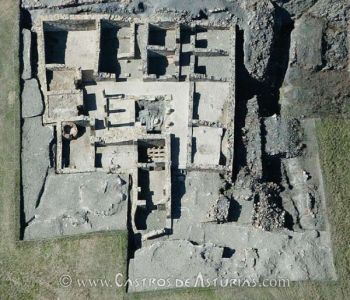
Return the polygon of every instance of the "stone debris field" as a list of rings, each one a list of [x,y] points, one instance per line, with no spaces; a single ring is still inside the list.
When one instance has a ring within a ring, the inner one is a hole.
[[[345,101],[336,108],[323,102],[334,93],[334,86],[341,92],[350,89],[339,78],[346,75],[348,66],[347,16],[338,14],[343,8],[335,7],[326,15],[322,14],[329,1],[305,1],[305,6],[278,6],[282,1],[265,1],[246,0],[239,4],[232,1],[163,1],[108,1],[22,0],[21,58],[22,108],[22,163],[21,238],[25,240],[39,240],[109,230],[127,230],[129,234],[128,276],[131,281],[147,278],[196,279],[199,273],[205,278],[262,280],[284,278],[292,281],[336,279],[327,213],[326,199],[315,130],[316,119],[325,111],[347,114],[349,109]],[[320,98],[317,83],[329,71],[329,88]],[[128,291],[142,291],[161,287],[128,284]]]

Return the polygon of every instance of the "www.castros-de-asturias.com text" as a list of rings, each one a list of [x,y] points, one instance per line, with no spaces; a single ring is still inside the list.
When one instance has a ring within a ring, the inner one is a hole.
[[[113,280],[105,278],[74,278],[67,274],[60,277],[59,282],[62,287],[95,288],[127,288],[125,287],[136,289],[140,288],[147,289],[177,288],[210,287],[248,287],[252,288],[257,287],[289,287],[290,283],[288,279],[279,278],[275,279],[267,279],[259,281],[247,278],[244,279],[240,278],[208,278],[200,273],[193,278],[146,278],[126,279],[122,273],[117,273]]]

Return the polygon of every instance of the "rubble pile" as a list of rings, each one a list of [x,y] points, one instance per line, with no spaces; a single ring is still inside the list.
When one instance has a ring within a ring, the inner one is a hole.
[[[268,183],[262,185],[258,193],[258,197],[259,201],[254,206],[254,211],[252,221],[253,226],[261,229],[267,231],[271,231],[276,229],[280,229],[284,227],[285,219],[285,212],[279,207],[277,203],[278,199],[278,194],[279,190],[277,185],[272,183]]]
[[[228,221],[229,212],[230,206],[230,201],[227,197],[223,196],[220,196],[220,197],[216,202],[210,209],[208,213],[208,219],[214,221],[218,223],[223,223]]]

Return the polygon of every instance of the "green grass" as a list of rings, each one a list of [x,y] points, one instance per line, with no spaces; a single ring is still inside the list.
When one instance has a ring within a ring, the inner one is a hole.
[[[107,278],[113,280],[116,273],[126,272],[127,232],[114,232],[88,235],[81,237],[59,239],[42,242],[19,242],[18,237],[20,186],[20,121],[19,103],[18,28],[19,13],[17,0],[0,0],[0,153],[0,299],[84,299],[88,298],[107,299],[267,299],[348,299],[350,294],[349,285],[349,251],[350,240],[349,229],[350,209],[349,205],[350,199],[350,120],[334,119],[324,119],[316,123],[328,199],[328,213],[331,225],[336,267],[339,279],[335,282],[307,282],[294,284],[289,288],[267,288],[203,289],[191,289],[126,295],[122,289],[108,288],[80,288],[75,285],[66,289],[58,284],[61,275],[67,274],[75,278]]]

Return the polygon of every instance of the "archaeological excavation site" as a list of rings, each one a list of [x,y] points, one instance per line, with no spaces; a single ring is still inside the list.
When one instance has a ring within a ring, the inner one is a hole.
[[[335,94],[349,94],[348,53],[348,16],[329,0],[309,1],[224,1],[161,1],[23,0],[21,15],[21,208],[21,239],[35,241],[99,232],[123,230],[128,232],[128,291],[132,292],[175,287],[175,279],[190,280],[192,287],[199,274],[209,281],[217,279],[229,286],[232,279],[254,280],[273,279],[332,281],[338,279],[334,265],[327,206],[332,197],[325,190],[315,129],[317,119],[324,114],[347,114],[350,110],[347,102],[332,103]],[[166,286],[136,285],[132,283],[145,278],[168,279]]]

